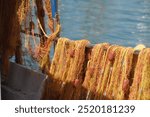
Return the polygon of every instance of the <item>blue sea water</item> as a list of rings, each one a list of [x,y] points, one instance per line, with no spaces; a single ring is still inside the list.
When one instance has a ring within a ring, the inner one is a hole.
[[[108,42],[112,44],[117,44],[125,46],[130,46],[134,47],[138,44],[142,43],[149,47],[150,47],[150,0],[58,0],[59,2],[59,10],[62,27],[62,31],[61,36],[76,40],[82,39],[86,39],[90,40],[93,44],[104,42]]]

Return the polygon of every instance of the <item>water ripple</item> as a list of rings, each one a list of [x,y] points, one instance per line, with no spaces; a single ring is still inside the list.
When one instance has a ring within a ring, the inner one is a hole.
[[[115,44],[118,44],[126,46],[132,46],[132,47],[140,43],[142,43],[150,47],[150,0],[132,0],[128,1],[124,0],[79,0],[81,1],[75,0],[59,0],[59,9],[61,17],[62,31],[62,36],[64,36],[73,39],[81,39],[85,38],[89,39],[92,43],[107,42]]]

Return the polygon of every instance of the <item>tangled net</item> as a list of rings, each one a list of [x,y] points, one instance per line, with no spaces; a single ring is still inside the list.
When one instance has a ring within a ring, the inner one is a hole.
[[[22,0],[21,2],[20,0],[20,5],[17,13],[20,24],[21,24],[22,32],[25,33],[25,39],[23,40],[24,44],[24,46],[27,50],[27,51],[34,60],[38,62],[39,66],[44,73],[47,73],[49,70],[51,62],[50,61],[50,51],[54,42],[56,41],[59,35],[61,28],[60,24],[58,20],[54,21],[53,17],[52,16],[51,4],[50,0]],[[51,33],[49,34],[46,33],[46,27],[48,24],[48,27]],[[47,21],[43,18],[47,16]],[[47,25],[45,25],[46,24],[47,22]]]
[[[150,99],[150,49],[148,48],[142,50],[139,54],[137,63],[135,65],[134,58],[134,49],[129,47],[124,47],[116,45],[111,45],[107,43],[98,44],[94,45],[90,51],[87,51],[87,46],[91,43],[87,40],[83,40],[75,41],[65,38],[58,38],[61,30],[61,26],[58,20],[54,21],[52,15],[51,6],[51,2],[48,0],[44,0],[44,2],[41,0],[22,0],[18,2],[18,7],[16,8],[18,17],[18,20],[22,30],[25,34],[25,39],[24,41],[25,47],[33,59],[37,61],[41,69],[49,76],[49,80],[46,85],[44,94],[43,98],[46,99],[122,99]],[[52,61],[50,61],[50,53],[53,42],[57,42],[54,55]],[[42,17],[46,14],[48,18],[47,23]],[[46,27],[47,25],[51,33],[49,34],[46,33]],[[134,75],[131,74],[134,73]]]

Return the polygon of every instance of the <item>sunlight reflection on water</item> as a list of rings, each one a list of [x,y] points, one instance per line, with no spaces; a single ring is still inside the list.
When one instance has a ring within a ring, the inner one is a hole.
[[[88,39],[93,43],[106,42],[127,46],[132,46],[132,47],[140,43],[142,43],[150,47],[150,0],[132,0],[128,1],[124,0],[74,0],[59,0],[59,9],[62,27],[62,36],[77,40],[78,39]]]

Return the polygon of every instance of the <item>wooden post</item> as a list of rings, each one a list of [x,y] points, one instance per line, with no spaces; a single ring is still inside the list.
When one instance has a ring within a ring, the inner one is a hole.
[[[9,57],[13,55],[14,55],[16,48],[18,40],[20,40],[20,32],[19,23],[17,15],[17,11],[19,6],[18,1],[19,0],[0,0],[0,50],[2,62],[1,67],[1,73],[5,75],[7,75],[9,66]],[[20,57],[21,56],[17,56],[19,60]],[[18,62],[21,63],[21,61]]]
[[[22,62],[22,47],[21,40],[18,40],[17,44],[19,45],[16,46],[15,55],[15,62],[19,64],[22,64],[23,60]]]

